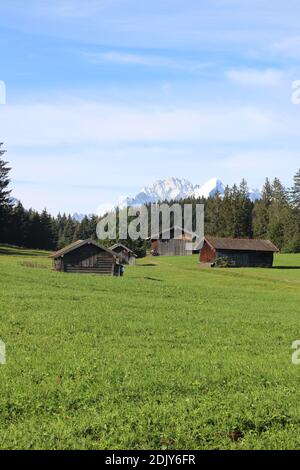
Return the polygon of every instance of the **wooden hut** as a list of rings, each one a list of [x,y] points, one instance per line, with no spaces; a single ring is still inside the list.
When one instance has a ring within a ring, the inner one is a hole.
[[[83,273],[105,275],[121,275],[121,265],[119,262],[118,255],[105,247],[98,245],[93,239],[88,239],[86,240],[79,240],[71,244],[56,252],[50,256],[53,260],[54,268],[55,270],[69,273]]]
[[[194,235],[180,227],[173,226],[168,230],[162,231],[158,234],[151,237],[151,252],[153,256],[183,256],[192,255],[193,253],[191,246],[193,239]]]
[[[207,263],[214,263],[219,258],[227,258],[232,261],[237,267],[272,267],[274,254],[280,250],[269,240],[253,239],[244,239],[222,238],[213,237],[209,236],[205,236],[200,254],[200,262]]]
[[[137,256],[133,251],[124,245],[120,243],[116,243],[116,244],[110,247],[110,250],[117,254],[122,264],[133,265],[135,265]]]

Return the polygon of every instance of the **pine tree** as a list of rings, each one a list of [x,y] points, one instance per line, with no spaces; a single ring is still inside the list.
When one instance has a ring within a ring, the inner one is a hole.
[[[62,236],[63,246],[65,246],[71,243],[75,240],[75,234],[76,226],[78,226],[78,223],[75,222],[71,216],[72,215],[69,215],[64,226]]]
[[[285,239],[285,225],[286,217],[288,206],[288,194],[286,188],[282,184],[278,178],[275,178],[272,184],[272,201],[269,207],[269,212],[268,237],[281,251],[284,247]]]
[[[8,241],[13,244],[19,246],[25,246],[28,235],[29,226],[28,225],[28,211],[25,210],[20,201],[12,208],[11,215],[9,223],[9,232]]]
[[[246,237],[251,238],[253,234],[252,222],[252,218],[253,204],[249,197],[249,189],[247,183],[244,178],[240,184],[239,189],[237,194],[236,209],[236,219],[235,236],[242,238]]]
[[[272,185],[272,202],[276,201],[282,205],[286,205],[288,202],[288,193],[286,189],[278,178],[275,178]]]
[[[224,224],[223,223],[223,228],[221,229],[219,234],[217,234],[218,236],[227,237],[233,237],[234,235],[234,225],[235,223],[233,209],[232,211],[234,195],[233,196],[232,191],[229,186],[226,186],[222,203],[222,216]],[[235,187],[236,189],[237,191],[237,187]]]
[[[8,188],[10,181],[8,176],[11,169],[7,166],[7,162],[3,161],[1,157],[3,156],[5,152],[2,148],[3,143],[0,143],[0,241],[7,241],[6,237],[7,237],[9,219],[9,215],[11,207],[9,197],[11,192]]]
[[[294,183],[293,187],[291,191],[291,201],[293,205],[296,209],[300,210],[300,168],[296,174],[295,173],[294,179]]]
[[[224,224],[225,222],[223,216],[223,201],[219,193],[213,198],[209,198],[206,205],[205,216],[206,219],[205,222],[206,229],[208,234],[215,236],[219,236],[224,228]]]
[[[272,186],[268,178],[266,178],[264,185],[262,189],[262,198],[263,202],[267,205],[270,205],[272,201],[273,195]]]
[[[89,218],[90,217],[85,216],[75,230],[74,229],[73,241],[80,240],[84,240],[90,238],[92,238],[93,232],[93,230],[91,226],[91,222]]]
[[[39,248],[47,250],[52,250],[56,248],[57,244],[57,236],[55,228],[55,224],[52,218],[48,213],[45,208],[40,217],[40,229]]]
[[[253,232],[254,238],[266,239],[268,235],[269,219],[269,207],[268,203],[266,199],[262,198],[261,200],[256,201],[254,207],[252,215],[253,227]]]
[[[282,251],[288,253],[293,253],[300,252],[300,223],[299,212],[294,208],[289,206],[285,208],[284,214],[282,214],[284,226],[284,236],[282,248]]]

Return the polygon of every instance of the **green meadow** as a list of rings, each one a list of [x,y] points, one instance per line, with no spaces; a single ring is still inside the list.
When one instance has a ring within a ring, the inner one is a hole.
[[[300,367],[292,364],[292,342],[300,338],[300,255],[277,255],[274,269],[229,269],[200,267],[197,257],[159,258],[148,257],[138,261],[137,267],[126,267],[124,278],[115,278],[53,272],[46,252],[0,247],[0,338],[6,343],[7,365],[0,365],[0,448],[5,449],[300,449]]]

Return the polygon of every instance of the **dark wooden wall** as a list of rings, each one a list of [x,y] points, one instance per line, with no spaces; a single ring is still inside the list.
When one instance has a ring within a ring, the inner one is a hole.
[[[84,245],[76,250],[66,254],[62,259],[55,260],[55,269],[71,273],[90,273],[110,275],[114,275],[115,259],[111,254],[93,245]]]
[[[227,257],[235,261],[237,266],[246,267],[272,267],[273,263],[273,259],[274,257],[273,252],[244,251],[228,250],[217,250],[217,258],[222,257]]]
[[[237,250],[216,250],[212,248],[209,244],[205,242],[200,252],[200,262],[207,263],[212,263],[218,258],[229,258],[235,262],[236,266],[245,267],[272,267],[274,257],[273,252],[265,252]]]
[[[122,264],[135,265],[136,263],[136,257],[131,254],[133,253],[129,252],[121,247],[117,247],[113,250],[119,257],[120,261]]]

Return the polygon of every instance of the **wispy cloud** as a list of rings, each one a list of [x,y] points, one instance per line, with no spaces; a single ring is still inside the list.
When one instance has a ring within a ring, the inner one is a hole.
[[[282,170],[283,166],[289,169],[290,175],[298,168],[299,156],[298,151],[294,149],[278,148],[271,148],[263,149],[257,148],[249,151],[245,149],[228,156],[220,166],[223,167],[222,171],[227,169],[231,172],[235,172],[245,176],[251,180],[255,180],[258,170],[262,178],[267,176],[271,178],[277,176],[282,177]]]
[[[265,69],[261,70],[259,69],[245,68],[240,69],[232,69],[227,71],[227,77],[235,84],[244,86],[275,87],[279,86],[282,83],[284,76],[283,72],[281,70],[273,69]]]
[[[142,55],[130,53],[126,53],[115,51],[111,51],[107,52],[88,54],[91,60],[96,63],[109,62],[119,64],[139,65],[144,66],[155,67],[159,67],[163,66],[172,67],[176,66],[177,62],[174,60],[157,56],[146,55]]]
[[[45,103],[10,106],[6,106],[5,113],[0,115],[0,125],[2,137],[8,142],[18,146],[51,146],[69,144],[98,143],[102,145],[106,142],[153,142],[157,141],[174,142],[245,142],[268,137],[275,137],[279,135],[292,135],[298,132],[299,119],[293,120],[288,116],[283,116],[279,113],[261,108],[238,105],[182,106],[165,107],[158,104],[151,106],[138,105],[130,106],[78,101],[70,103]]]
[[[97,13],[101,13],[101,10],[106,7],[102,0],[90,0],[83,4],[82,0],[53,0],[50,2],[35,1],[33,4],[33,13],[39,16],[49,16],[64,19],[75,19],[86,18],[91,17]],[[115,0],[110,0],[110,3],[115,2]]]
[[[174,59],[169,57],[152,55],[118,51],[111,51],[85,54],[94,64],[105,63],[111,63],[119,65],[127,65],[158,68],[183,69],[192,72],[199,72],[203,70],[214,66],[215,62],[204,62],[193,60],[188,60],[182,59],[178,56]]]
[[[12,0],[1,3],[0,44],[10,44],[10,49],[3,47],[1,61],[3,77],[8,86],[8,104],[0,109],[1,140],[5,142],[19,198],[28,205],[71,210],[90,211],[99,204],[115,199],[125,180],[134,190],[146,183],[145,178],[157,179],[173,174],[204,180],[214,176],[216,166],[226,182],[239,181],[242,176],[251,177],[249,183],[257,185],[275,170],[279,176],[288,180],[298,164],[300,108],[291,104],[291,81],[299,78],[297,68],[300,56],[299,16],[300,0],[290,0],[288,8],[282,0],[206,0],[169,0],[149,2],[138,0],[28,0]],[[61,193],[53,182],[65,180],[65,174],[70,175],[69,181],[78,186],[83,181],[92,186],[87,190],[61,184]],[[25,180],[42,181],[40,185],[19,185]],[[147,173],[140,164],[141,160],[148,162]],[[283,152],[265,151],[271,146]],[[103,187],[103,174],[108,188]]]
[[[300,35],[295,35],[297,36],[292,36],[283,38],[280,40],[272,44],[271,49],[272,50],[278,54],[278,53],[287,57],[295,59],[300,59]]]

